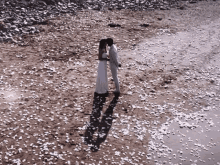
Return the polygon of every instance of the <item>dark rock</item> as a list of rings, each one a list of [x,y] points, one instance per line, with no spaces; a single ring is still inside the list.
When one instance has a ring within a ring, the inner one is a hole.
[[[17,28],[17,26],[13,25],[9,28],[11,28],[13,30]]]
[[[23,27],[22,32],[22,34],[25,35],[25,34],[29,34],[28,29],[24,29]]]
[[[187,9],[183,6],[179,6],[179,7],[176,8],[182,10],[183,10]]]
[[[98,10],[99,12],[102,8],[103,7],[99,5],[95,5],[93,8],[93,10]]]
[[[124,9],[123,6],[119,6],[121,5],[117,6],[118,7],[115,9],[120,10]]]
[[[43,25],[47,25],[49,23],[48,20],[42,20],[44,21],[40,21],[36,24]]]
[[[42,0],[48,5],[52,5],[56,4],[56,1],[54,0]]]
[[[190,0],[189,3],[194,4],[192,3],[197,3],[197,1],[195,0]]]
[[[46,5],[48,4],[43,1],[37,1],[37,4],[41,6],[48,6]]]
[[[169,10],[171,9],[167,6],[164,5],[160,7],[160,10]]]
[[[12,37],[8,36],[6,36],[3,40],[3,41],[8,42],[12,42],[13,41]]]
[[[108,25],[108,26],[113,27],[121,27],[121,25],[119,24],[111,23],[109,24]]]
[[[6,23],[10,23],[14,21],[16,19],[13,17],[8,17],[4,19],[5,24]]]
[[[214,84],[215,81],[214,80],[210,80],[210,83]]]
[[[2,22],[0,22],[0,31],[5,32],[7,32],[7,29],[4,23]]]
[[[20,21],[16,20],[12,22],[12,24],[17,25],[18,25]]]
[[[143,23],[145,24],[140,24],[141,27],[147,27],[151,25],[147,23],[148,24]]]

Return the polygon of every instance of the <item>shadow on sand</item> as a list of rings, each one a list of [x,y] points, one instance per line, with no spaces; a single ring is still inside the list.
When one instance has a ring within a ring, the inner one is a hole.
[[[94,95],[93,106],[93,110],[91,115],[90,116],[90,121],[88,126],[85,132],[84,137],[84,143],[87,144],[92,144],[91,151],[96,152],[98,151],[101,143],[104,142],[107,137],[107,136],[112,124],[113,116],[112,118],[113,111],[118,101],[119,95],[115,94],[114,98],[113,99],[107,109],[103,115],[101,122],[100,121],[101,112],[103,108],[104,103],[105,105],[107,95],[100,95],[95,93]],[[93,135],[96,130],[98,130],[98,136],[96,140],[93,140]]]

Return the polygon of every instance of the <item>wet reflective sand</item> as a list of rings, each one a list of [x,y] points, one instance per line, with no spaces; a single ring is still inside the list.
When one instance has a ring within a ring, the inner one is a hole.
[[[220,152],[219,147],[220,149],[220,114],[219,110],[211,110],[207,112],[204,111],[188,114],[179,113],[175,119],[165,123],[159,131],[163,132],[163,138],[155,139],[154,143],[159,145],[162,141],[163,144],[155,151],[151,148],[152,158],[159,164],[199,164],[197,165],[204,164],[220,164],[220,158],[219,156]]]

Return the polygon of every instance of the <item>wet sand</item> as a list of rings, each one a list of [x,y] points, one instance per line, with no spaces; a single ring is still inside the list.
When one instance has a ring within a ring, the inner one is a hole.
[[[141,88],[138,92],[140,97],[148,101],[144,103],[145,109],[159,118],[152,122],[156,124],[149,130],[150,138],[148,146],[148,159],[157,164],[202,164],[206,163],[219,164],[218,154],[219,156],[219,120],[219,80],[220,62],[218,56],[220,52],[219,37],[220,20],[216,19],[202,25],[190,28],[186,31],[172,34],[168,30],[164,30],[161,35],[148,39],[141,43],[133,50],[129,56],[135,58],[140,65],[136,66],[136,75],[141,75],[144,71],[146,80],[149,80],[151,71],[157,72],[153,80],[144,82],[147,88],[154,89],[152,96]],[[158,128],[158,122],[160,117],[167,112],[171,113],[171,117],[166,115],[166,122]],[[204,149],[201,151],[201,146]],[[126,54],[124,54],[126,59]]]

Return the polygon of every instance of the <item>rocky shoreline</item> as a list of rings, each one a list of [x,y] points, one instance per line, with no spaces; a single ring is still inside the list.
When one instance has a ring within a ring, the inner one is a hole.
[[[106,10],[116,10],[127,9],[139,11],[142,10],[152,10],[156,9],[165,10],[175,7],[182,10],[185,8],[181,4],[182,1],[174,0],[166,0],[168,1],[160,0],[155,0],[143,1],[131,0],[127,1],[123,0],[118,1],[114,0],[104,0],[100,1],[94,0],[43,0],[39,1],[35,0],[19,0],[21,1],[14,0],[6,1],[4,0],[0,2],[0,42],[17,42],[15,38],[18,38],[22,36],[30,34],[39,33],[38,25],[44,25],[48,24],[48,19],[63,14],[67,13],[75,15],[78,10],[88,9],[101,11]],[[184,1],[190,3],[195,3],[197,0]]]

